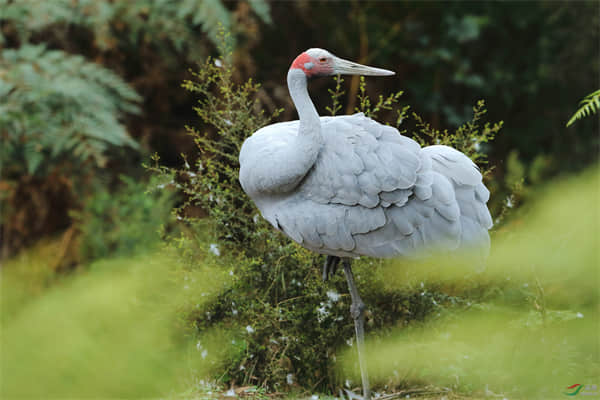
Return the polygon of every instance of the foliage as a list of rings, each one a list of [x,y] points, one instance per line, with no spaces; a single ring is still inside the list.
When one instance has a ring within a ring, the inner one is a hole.
[[[490,288],[484,300],[473,294],[461,299],[433,297],[430,288],[439,287],[438,292],[459,293],[473,272],[444,258],[428,265],[404,265],[394,261],[374,271],[385,275],[385,288],[409,285],[413,303],[429,299],[428,320],[404,325],[411,315],[400,316],[398,325],[386,321],[386,335],[378,334],[373,324],[367,335],[372,380],[388,386],[389,393],[397,381],[406,388],[384,398],[403,398],[429,391],[441,393],[426,399],[460,398],[479,399],[499,394],[508,398],[554,398],[575,382],[594,382],[600,367],[596,343],[598,314],[598,224],[598,191],[589,183],[600,179],[598,167],[579,177],[555,182],[536,196],[541,199],[524,218],[513,221],[512,229],[498,241],[488,269],[475,275],[474,283]],[[71,277],[53,277],[49,260],[60,244],[56,242],[32,249],[4,263],[0,282],[2,363],[0,367],[1,398],[40,397],[75,398],[98,396],[109,398],[159,397],[169,399],[207,399],[236,398],[264,399],[269,398],[306,399],[298,385],[298,375],[293,375],[292,394],[266,393],[266,388],[211,383],[197,379],[209,372],[222,371],[222,363],[213,364],[223,348],[233,348],[231,342],[251,343],[259,333],[246,331],[247,324],[256,329],[265,323],[257,312],[255,321],[242,321],[248,311],[240,306],[223,330],[210,331],[196,338],[186,337],[177,322],[182,311],[199,318],[223,291],[236,289],[241,275],[228,273],[239,266],[235,257],[214,255],[204,246],[182,267],[181,258],[166,249],[132,257],[98,261]],[[328,325],[347,312],[347,295],[333,296],[324,293],[320,325]],[[383,308],[404,307],[402,297],[390,298],[383,289],[368,300],[370,304],[384,303]],[[215,238],[206,219],[193,232],[201,236],[195,244]],[[322,351],[319,342],[302,341],[303,333],[288,338],[311,351]],[[343,353],[353,353],[354,348],[343,343],[335,354],[340,365]],[[286,330],[287,321],[271,314],[264,318]],[[279,336],[262,334],[266,347],[275,347]],[[312,315],[299,313],[309,333]],[[351,320],[343,323],[344,334],[352,337]],[[291,344],[285,355],[297,364]],[[321,391],[320,386],[305,389],[311,394]],[[454,300],[462,300],[457,307],[446,307]],[[187,251],[196,248],[188,243],[180,245]],[[293,300],[299,308],[304,298]],[[546,295],[541,299],[539,286]],[[320,400],[334,397],[319,395]]]
[[[256,211],[248,197],[244,196],[238,181],[238,155],[242,144],[248,132],[252,132],[265,125],[279,114],[280,110],[267,117],[263,112],[257,113],[253,111],[259,106],[254,96],[261,86],[249,80],[241,85],[237,85],[232,78],[232,66],[226,61],[231,55],[229,47],[222,47],[223,59],[207,59],[198,72],[192,73],[196,80],[187,80],[182,84],[185,89],[199,96],[198,106],[194,108],[204,122],[214,127],[218,138],[201,133],[192,127],[185,126],[189,133],[194,139],[200,153],[194,169],[186,161],[184,170],[178,171],[179,176],[187,179],[182,183],[184,193],[189,196],[188,204],[197,205],[206,210],[215,222],[219,233],[219,239],[237,244],[245,243],[252,240],[255,234],[255,223],[246,217]],[[267,223],[261,222],[264,229]]]
[[[452,134],[445,130],[441,131],[432,127],[429,123],[425,122],[422,117],[413,112],[412,115],[415,121],[418,132],[413,132],[414,138],[423,146],[430,144],[437,144],[450,146],[455,148],[467,155],[479,166],[487,166],[487,159],[486,150],[484,146],[493,139],[503,126],[503,120],[492,124],[486,122],[481,128],[480,124],[483,117],[487,112],[484,100],[479,100],[476,105],[472,108],[473,114],[471,120],[461,125]],[[485,169],[484,176],[491,170]]]
[[[30,261],[36,262],[36,268],[51,270],[50,257],[43,259],[36,254],[22,254],[4,264],[1,273],[2,323],[0,327],[0,344],[2,348],[2,362],[0,366],[0,397],[13,399],[18,398],[158,398],[184,387],[190,368],[200,371],[210,368],[213,351],[205,358],[189,357],[196,349],[196,342],[191,342],[177,320],[177,307],[184,289],[175,283],[173,276],[178,267],[173,257],[164,249],[126,258],[120,257],[94,262],[79,274],[56,277],[53,286],[38,293],[28,289],[22,274],[31,274]],[[223,347],[225,335],[207,334],[200,339],[212,349]],[[196,283],[198,287],[203,284],[216,285],[214,280]]]
[[[0,61],[0,95],[4,100],[0,107],[0,133],[2,140],[0,151],[0,179],[2,207],[0,218],[3,230],[3,255],[42,234],[64,228],[67,220],[66,208],[78,206],[76,193],[85,191],[92,170],[104,167],[109,159],[108,151],[126,147],[135,149],[139,146],[128,134],[122,120],[127,113],[137,113],[141,98],[130,86],[114,73],[77,55],[70,55],[60,50],[49,50],[43,45],[26,44],[16,49],[2,49]]]
[[[333,78],[336,84],[335,89],[328,88],[328,91],[331,97],[332,101],[332,107],[326,106],[326,110],[330,113],[331,116],[335,116],[342,108],[340,101],[340,99],[346,92],[341,90],[341,85],[345,80],[340,76],[342,75],[338,75]]]
[[[594,114],[600,109],[600,89],[593,92],[586,96],[580,103],[580,107],[570,119],[566,125],[568,127],[574,123],[577,120],[589,115]]]
[[[355,112],[363,112],[368,117],[375,119],[377,118],[379,112],[383,110],[393,110],[393,105],[398,102],[404,91],[399,91],[391,94],[385,99],[383,95],[379,95],[377,103],[373,107],[369,97],[366,93],[366,84],[364,76],[360,76],[359,91],[358,95],[359,107],[355,107]],[[406,108],[399,111],[400,115],[404,109],[409,110]]]
[[[6,326],[7,321],[12,318],[32,301],[36,299],[57,281],[55,256],[62,251],[62,241],[56,238],[44,238],[26,250],[19,253],[10,259],[3,262],[2,267],[0,285],[0,300],[2,308],[2,314],[0,318],[0,325]]]
[[[97,259],[112,256],[133,254],[141,249],[149,249],[160,240],[160,233],[164,231],[174,204],[174,192],[168,183],[162,183],[155,178],[147,182],[139,182],[129,177],[122,175],[119,189],[110,191],[102,187],[98,188],[85,203],[83,210],[73,212],[75,221],[81,232],[79,236],[80,260],[86,262]]]
[[[120,0],[114,1],[80,0],[76,2],[69,0],[44,1],[26,0],[15,2],[8,0],[0,0],[0,6],[3,10],[2,19],[13,22],[19,38],[23,42],[29,41],[34,32],[38,32],[54,25],[77,25],[92,30],[96,45],[106,51],[122,39],[133,45],[142,41],[154,41],[162,47],[168,42],[181,52],[196,35],[196,30],[199,26],[215,44],[220,24],[231,30],[233,16],[222,0],[185,0],[181,1],[161,0],[150,2],[143,0]],[[253,0],[248,4],[264,22],[270,22],[269,5],[265,0]]]
[[[8,178],[28,174],[46,174],[56,165],[65,160],[80,166],[89,160],[103,167],[107,162],[106,152],[109,146],[129,146],[137,149],[137,143],[131,139],[121,121],[125,113],[139,113],[138,103],[142,100],[138,94],[113,72],[85,60],[82,56],[69,55],[59,50],[48,50],[42,45],[25,45],[17,49],[3,49],[0,61],[0,95],[5,99],[0,108],[0,128],[3,138],[0,161],[3,177]]]
[[[144,0],[94,0],[20,1],[0,0],[0,95],[7,100],[0,106],[0,133],[3,144],[0,148],[0,184],[3,257],[41,236],[68,228],[72,223],[67,210],[82,208],[81,199],[86,198],[89,190],[99,184],[113,184],[119,174],[139,163],[139,154],[130,152],[125,158],[125,148],[138,150],[156,146],[167,154],[172,147],[172,127],[165,115],[174,115],[185,96],[174,96],[169,90],[180,78],[181,64],[206,56],[215,40],[220,23],[236,33],[230,42],[249,37],[247,27],[260,21],[270,23],[270,5],[264,0],[244,2],[231,7],[221,0],[161,0],[149,2]],[[132,116],[143,112],[144,120]],[[128,131],[133,133],[136,141],[130,138]]]

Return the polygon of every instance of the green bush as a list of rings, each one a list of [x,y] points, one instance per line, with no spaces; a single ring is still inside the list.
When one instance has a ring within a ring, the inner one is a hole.
[[[122,148],[137,149],[138,145],[129,135],[122,121],[127,113],[137,113],[140,96],[118,75],[78,55],[72,55],[60,50],[51,50],[42,45],[25,44],[16,49],[5,49],[0,52],[0,96],[3,100],[0,106],[0,133],[2,140],[0,151],[0,199],[3,203],[0,218],[4,234],[3,247],[4,256],[41,235],[65,228],[67,208],[80,206],[77,201],[89,186],[95,172],[104,167],[111,158],[107,152]]]
[[[186,128],[197,144],[199,155],[195,163],[184,162],[183,169],[173,169],[160,166],[157,158],[152,170],[160,175],[175,177],[187,199],[176,212],[186,224],[187,234],[170,240],[180,251],[191,274],[201,272],[208,258],[235,277],[223,291],[195,295],[212,297],[203,307],[192,307],[184,311],[184,317],[198,334],[214,326],[233,332],[232,353],[213,374],[226,384],[257,385],[277,390],[296,388],[336,392],[347,376],[339,373],[336,354],[352,343],[354,336],[353,322],[349,316],[350,299],[342,273],[325,284],[321,279],[321,268],[324,258],[308,251],[277,232],[265,221],[240,186],[238,179],[238,153],[245,138],[277,116],[281,110],[265,116],[255,95],[260,86],[250,80],[241,84],[234,83],[229,50],[223,45],[221,59],[208,59],[194,75],[195,79],[184,82],[183,87],[198,96],[197,114],[214,132],[202,132],[190,127]],[[391,327],[423,319],[442,304],[461,304],[461,299],[422,287],[387,288],[381,272],[382,262],[363,257],[354,264],[357,282],[368,309],[366,321],[370,337],[385,336]],[[452,133],[434,130],[415,114],[414,131],[419,141],[457,145],[482,162],[486,158],[478,144],[491,140],[502,124],[479,128],[478,121],[485,112],[482,101],[475,107],[473,120]],[[359,95],[359,110],[373,117],[380,110],[397,106],[401,93],[396,93],[371,103],[363,80]],[[338,77],[336,90],[332,91],[333,107],[328,108],[333,115],[338,109],[342,94],[341,81]],[[190,216],[193,207],[200,207],[208,213],[209,222]],[[399,107],[397,124],[404,123],[408,109]]]
[[[168,221],[174,204],[175,194],[168,183],[163,183],[155,177],[148,182],[139,182],[132,178],[125,176],[121,176],[121,185],[117,190],[111,191],[102,187],[87,199],[82,210],[72,213],[80,231],[79,244],[81,261],[89,261],[115,255],[130,255],[142,249],[147,249],[159,241],[166,221]]]
[[[210,52],[217,34],[219,23],[234,28],[241,38],[250,32],[245,26],[258,21],[270,23],[270,5],[264,0],[255,0],[229,8],[222,0],[160,0],[149,2],[145,0],[83,0],[23,1],[0,0],[0,120],[0,206],[1,256],[5,257],[43,236],[68,229],[72,222],[67,211],[83,207],[81,202],[100,181],[98,175],[111,175],[104,181],[113,183],[120,172],[139,163],[137,154],[124,156],[125,151],[156,146],[168,154],[172,141],[172,125],[162,116],[172,113],[164,105],[177,109],[179,101],[185,101],[177,90],[170,92],[171,82],[179,82],[180,63],[188,64]],[[236,20],[240,8],[245,9],[245,25]],[[129,129],[134,129],[141,146],[131,138]],[[142,111],[144,119],[132,117]]]

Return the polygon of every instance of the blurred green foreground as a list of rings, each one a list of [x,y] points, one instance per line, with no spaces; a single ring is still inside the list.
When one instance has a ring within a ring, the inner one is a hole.
[[[536,204],[519,209],[509,225],[500,229],[492,236],[492,250],[484,271],[474,270],[466,257],[449,257],[430,259],[418,264],[394,261],[387,266],[388,285],[427,283],[426,287],[433,286],[448,294],[460,293],[468,301],[451,312],[443,309],[422,325],[398,328],[388,339],[371,344],[368,353],[374,379],[384,383],[394,377],[401,381],[423,381],[469,393],[475,392],[489,396],[501,393],[511,398],[526,399],[544,399],[565,398],[566,388],[574,384],[593,385],[600,383],[600,237],[600,199],[599,195],[600,177],[598,168],[593,168],[575,179],[567,180],[550,185],[538,194]]]
[[[475,393],[487,396],[502,393],[512,398],[565,398],[566,387],[575,384],[600,384],[599,233],[599,200],[600,169],[596,167],[578,177],[557,182],[538,194],[539,201],[516,212],[511,223],[495,233],[492,239],[492,251],[486,270],[479,272],[462,268],[457,260],[431,260],[417,266],[393,261],[387,269],[390,285],[414,285],[419,282],[436,285],[449,293],[468,293],[465,282],[478,294],[471,307],[463,308],[461,312],[441,312],[426,323],[400,328],[386,339],[369,344],[370,364],[373,380],[382,384],[399,377],[401,381],[451,387],[463,393]],[[211,374],[211,356],[227,346],[225,336],[199,341],[187,337],[178,316],[182,308],[195,306],[186,303],[187,289],[175,257],[170,252],[153,250],[144,255],[98,261],[72,276],[57,281],[49,289],[27,287],[22,280],[33,270],[44,270],[43,262],[33,257],[18,256],[4,265],[2,271],[2,305],[0,398],[120,398],[168,396],[193,387],[202,378]],[[206,268],[206,276],[193,290],[221,290],[227,274]],[[352,370],[354,346],[348,352],[348,367]]]
[[[86,271],[61,281],[33,300],[27,302],[14,288],[23,289],[16,280],[22,272],[22,260],[16,260],[5,267],[2,277],[2,321],[0,398],[80,398],[84,397],[107,398],[155,397],[184,389],[194,375],[205,375],[211,357],[199,351],[200,346],[212,347],[223,346],[217,341],[209,339],[202,342],[186,337],[177,317],[177,307],[182,304],[186,287],[178,284],[177,267],[168,255],[157,253],[129,258],[120,258],[92,263]],[[196,283],[195,290],[209,290],[216,283],[210,279]]]

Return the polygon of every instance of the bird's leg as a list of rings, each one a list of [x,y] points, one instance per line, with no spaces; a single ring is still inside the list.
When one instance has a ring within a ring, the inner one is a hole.
[[[323,266],[323,268],[322,277],[323,281],[327,281],[328,279],[334,275],[337,270],[337,267],[340,261],[340,257],[334,256],[327,256],[327,258]]]
[[[358,356],[363,388],[363,399],[370,400],[371,396],[367,369],[365,355],[366,357],[364,346],[364,315],[365,305],[360,297],[357,289],[355,285],[350,260],[346,258],[342,261],[352,301],[350,311],[354,321],[357,343]]]

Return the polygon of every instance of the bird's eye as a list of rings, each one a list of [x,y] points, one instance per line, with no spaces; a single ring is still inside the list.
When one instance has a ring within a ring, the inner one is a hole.
[[[319,62],[322,63],[324,63],[328,60],[324,57],[320,57],[322,58],[319,58]]]

